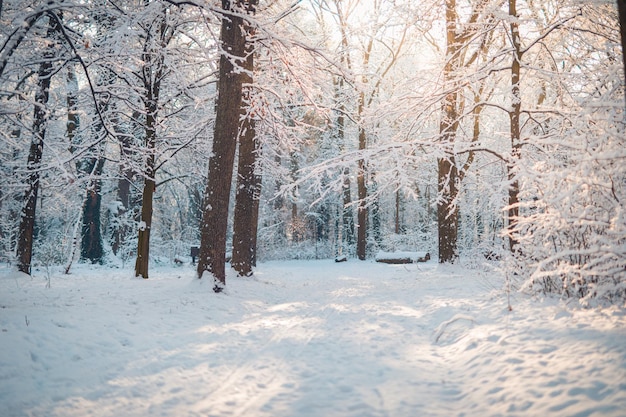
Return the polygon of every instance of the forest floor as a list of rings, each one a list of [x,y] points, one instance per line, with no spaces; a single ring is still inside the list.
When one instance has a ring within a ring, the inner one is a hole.
[[[0,416],[115,416],[169,416],[340,417],[565,416],[626,416],[626,308],[584,309],[557,299],[539,299],[513,293],[509,312],[503,279],[496,270],[438,266],[435,261],[408,265],[390,265],[352,260],[342,263],[325,260],[260,263],[253,278],[229,277],[225,293],[213,294],[211,281],[194,279],[193,266],[153,266],[150,280],[132,278],[132,270],[77,265],[70,276],[53,270],[35,271],[32,278],[4,268],[0,272]]]

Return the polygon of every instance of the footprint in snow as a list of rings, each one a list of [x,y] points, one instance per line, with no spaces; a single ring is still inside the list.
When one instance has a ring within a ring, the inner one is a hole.
[[[433,343],[442,346],[454,344],[467,335],[468,331],[473,328],[476,323],[473,317],[461,314],[457,314],[449,320],[441,323],[435,330],[433,338]]]

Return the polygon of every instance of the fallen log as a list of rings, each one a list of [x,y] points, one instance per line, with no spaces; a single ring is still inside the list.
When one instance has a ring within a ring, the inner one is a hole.
[[[391,264],[407,264],[421,262],[425,262],[430,260],[430,254],[427,252],[398,251],[394,252],[389,252],[379,251],[375,258],[376,262]]]

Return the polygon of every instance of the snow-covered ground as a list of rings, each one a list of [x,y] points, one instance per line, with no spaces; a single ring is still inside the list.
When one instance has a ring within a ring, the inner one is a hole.
[[[226,293],[214,294],[209,281],[195,280],[193,267],[153,267],[150,280],[134,279],[130,270],[77,265],[71,275],[38,271],[33,278],[0,269],[0,416],[253,416],[257,417],[386,416],[526,416],[626,416],[626,309],[583,310],[556,300],[538,300],[514,294],[510,313],[498,273],[439,266],[434,262],[406,265],[391,265],[354,261],[339,263],[324,261],[263,262],[252,279],[229,278]]]

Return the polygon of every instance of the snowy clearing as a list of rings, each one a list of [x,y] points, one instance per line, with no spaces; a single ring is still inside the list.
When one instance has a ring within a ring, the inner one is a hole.
[[[193,267],[154,267],[151,280],[130,278],[132,271],[79,265],[70,276],[38,270],[32,278],[3,269],[0,273],[0,416],[312,416],[624,416],[626,412],[626,317],[624,309],[583,310],[556,300],[534,300],[515,294],[510,313],[498,273],[439,266],[433,261],[405,266],[353,261],[341,263],[326,260],[261,263],[253,279],[229,278],[226,293],[214,294],[208,281],[195,280]]]

